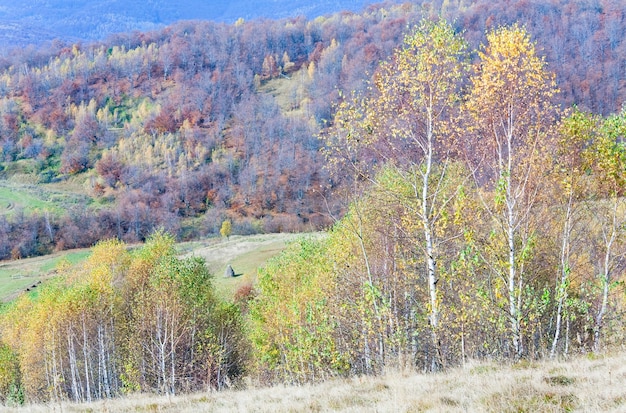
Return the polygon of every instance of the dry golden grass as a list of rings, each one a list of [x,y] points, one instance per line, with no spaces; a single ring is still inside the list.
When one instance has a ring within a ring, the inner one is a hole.
[[[171,397],[144,395],[134,395],[124,398],[88,404],[61,403],[4,409],[10,412],[194,412],[432,412],[626,412],[626,352],[616,354],[594,357],[580,357],[566,362],[524,362],[514,365],[504,366],[493,363],[476,362],[439,374],[391,373],[380,377],[364,377],[330,380],[317,385],[295,386],[277,386],[269,388],[255,388],[251,386],[246,390],[198,393],[192,395]]]

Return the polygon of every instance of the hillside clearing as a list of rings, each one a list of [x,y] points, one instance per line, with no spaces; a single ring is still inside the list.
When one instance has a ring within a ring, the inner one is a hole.
[[[90,255],[90,249],[78,249],[76,250],[66,251],[44,256],[10,261],[0,261],[0,302],[7,302],[17,297],[17,295],[29,288],[42,282],[54,275],[54,271],[58,264],[64,260],[74,264],[83,260]]]
[[[73,206],[86,204],[88,201],[88,196],[66,190],[60,185],[54,186],[48,186],[29,184],[21,184],[4,180],[0,180],[0,215],[12,216],[19,211],[23,212],[27,214],[48,212],[54,214],[60,214],[66,211]]]
[[[303,234],[281,233],[246,236],[232,236],[227,239],[216,239],[204,242],[197,242],[179,245],[179,250],[187,256],[196,256],[205,259],[208,268],[214,275],[215,286],[220,294],[225,297],[231,297],[241,285],[252,283],[256,280],[256,270],[270,258],[281,252],[288,243],[304,235]],[[237,277],[231,278],[223,278],[227,265],[231,265]]]
[[[147,395],[132,395],[126,398],[87,404],[60,403],[7,409],[11,412],[40,412],[49,411],[82,412],[90,411],[133,412],[305,412],[423,412],[589,412],[593,411],[620,412],[626,408],[626,388],[622,385],[626,379],[626,352],[594,357],[581,356],[568,361],[525,362],[507,366],[484,362],[473,362],[440,374],[391,373],[380,377],[358,377],[347,379],[333,379],[317,385],[283,386],[214,392],[172,397]]]
[[[241,285],[254,282],[256,278],[256,270],[270,258],[282,251],[288,243],[304,235],[300,234],[282,233],[245,236],[232,236],[228,239],[210,238],[198,241],[178,244],[177,248],[183,256],[196,256],[205,259],[207,266],[214,277],[215,286],[220,294],[226,298],[231,297]],[[77,263],[88,257],[91,253],[90,248],[66,251],[44,256],[10,261],[0,261],[0,302],[8,302],[15,298],[21,293],[54,275],[55,268],[61,261],[66,260],[73,264]],[[229,264],[233,267],[237,276],[227,279],[223,277],[226,268]]]

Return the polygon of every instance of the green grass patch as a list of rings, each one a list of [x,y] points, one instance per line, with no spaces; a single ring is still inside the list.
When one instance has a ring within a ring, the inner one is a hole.
[[[54,259],[49,260],[41,266],[40,270],[44,272],[49,272],[54,270],[57,268],[61,261],[66,261],[73,265],[83,261],[87,259],[91,254],[91,250],[87,249],[82,249],[80,250],[73,250],[66,253]]]
[[[52,202],[45,201],[22,190],[15,188],[0,186],[0,215],[12,215],[17,211],[21,210],[26,213],[30,213],[38,211],[50,211],[56,213],[61,212],[59,206]]]
[[[92,252],[88,249],[80,249],[39,257],[10,261],[0,262],[0,301],[6,302],[11,300],[21,293],[53,276],[54,271],[62,260],[66,260],[73,264],[81,262],[87,258]]]
[[[25,274],[8,272],[10,271],[0,270],[0,281],[1,285],[0,290],[0,299],[3,301],[7,301],[12,298],[15,293],[19,291],[26,291],[26,289],[38,283],[39,279]]]
[[[53,189],[42,185],[23,184],[5,181],[0,181],[0,215],[11,216],[18,211],[28,214],[48,212],[57,215],[65,213],[70,206],[77,205],[84,205],[88,203],[90,199],[88,196],[79,193]]]
[[[289,243],[303,235],[299,234],[265,234],[263,235],[239,236],[232,236],[228,239],[212,238],[204,241],[179,244],[178,250],[186,254],[204,258],[209,269],[214,276],[214,281],[217,292],[225,299],[232,298],[235,293],[241,286],[256,282],[257,270],[270,258],[282,252]],[[228,265],[231,265],[236,275],[234,278],[225,278],[224,274]]]

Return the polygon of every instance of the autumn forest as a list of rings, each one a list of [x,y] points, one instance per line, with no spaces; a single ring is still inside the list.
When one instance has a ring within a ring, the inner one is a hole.
[[[358,13],[347,12],[313,19],[239,21],[231,25],[197,21],[181,22],[156,32],[121,34],[95,44],[53,44],[15,50],[0,58],[0,174],[3,180],[25,182],[37,188],[72,188],[73,203],[57,210],[14,211],[0,215],[0,259],[13,260],[79,247],[94,247],[84,264],[61,266],[54,280],[4,306],[0,316],[0,397],[6,404],[56,400],[88,401],[139,392],[171,394],[236,386],[245,376],[261,384],[314,382],[334,377],[381,373],[392,367],[435,373],[476,358],[512,362],[606,351],[625,339],[626,145],[625,12],[619,1],[441,1],[425,3],[380,4]],[[323,231],[323,235],[304,236],[260,269],[256,283],[228,298],[217,294],[203,260],[177,256],[175,242],[223,235]]]

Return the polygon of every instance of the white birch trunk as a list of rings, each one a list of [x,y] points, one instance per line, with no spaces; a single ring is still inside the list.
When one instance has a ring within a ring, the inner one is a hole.
[[[431,214],[431,205],[429,201],[429,186],[431,177],[433,157],[433,129],[432,108],[429,108],[428,113],[427,139],[425,159],[425,170],[422,177],[422,189],[421,193],[422,211],[421,211],[426,253],[430,310],[429,318],[434,349],[436,353],[433,362],[433,370],[439,370],[443,365],[443,361],[438,334],[439,322],[439,311],[437,297],[437,273],[433,237],[433,224]]]
[[[83,346],[82,344],[84,361],[85,379],[86,387],[85,391],[86,395],[86,400],[91,403],[91,397],[90,376],[89,372],[90,368],[90,365],[88,353],[88,348],[89,344],[88,343],[86,326],[85,317],[83,313],[82,319],[83,341]]]
[[[569,262],[570,242],[572,221],[573,199],[573,194],[570,192],[566,213],[566,218],[564,223],[561,247],[560,264],[560,279],[557,285],[557,309],[554,335],[550,353],[550,358],[555,358],[557,346],[560,338],[560,333],[562,326],[562,320],[564,303],[567,298],[567,286],[569,278]]]
[[[598,352],[600,349],[600,341],[604,319],[608,306],[608,297],[611,279],[611,262],[613,245],[617,236],[618,224],[617,225],[618,201],[615,195],[612,213],[612,223],[608,237],[605,235],[605,252],[603,266],[603,274],[601,274],[602,290],[602,301],[596,317],[594,331],[594,341],[593,348],[594,352]]]

